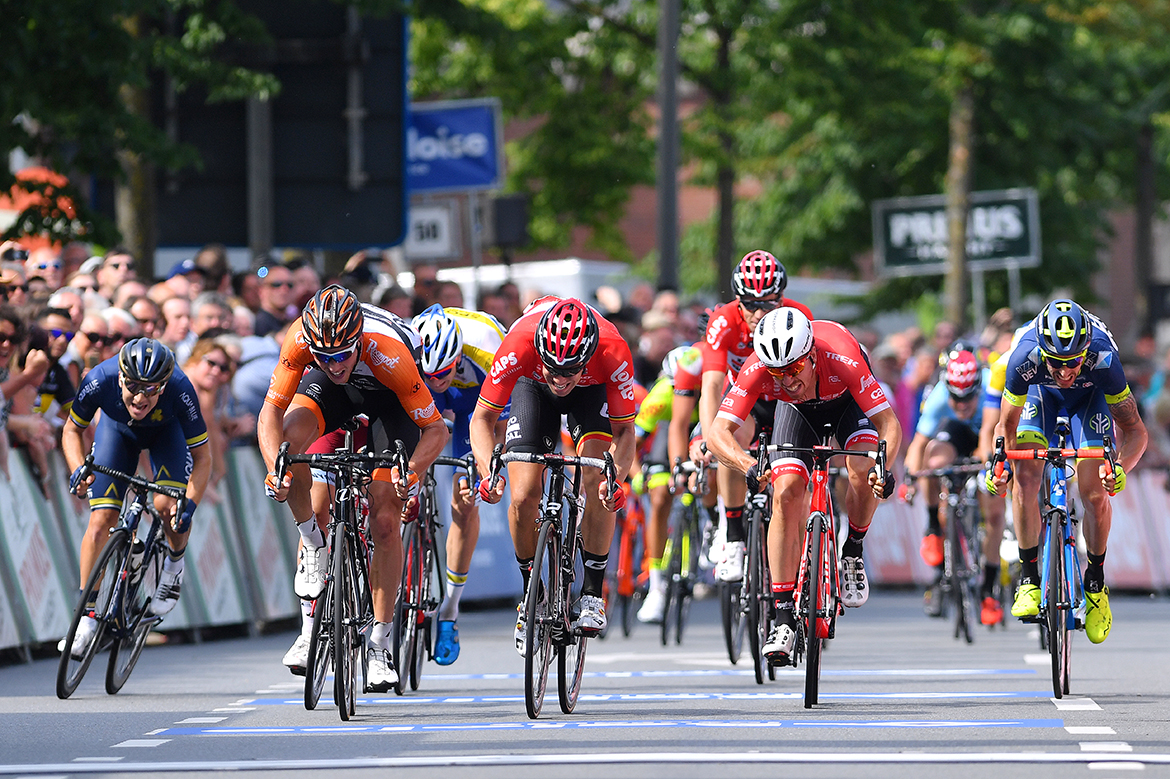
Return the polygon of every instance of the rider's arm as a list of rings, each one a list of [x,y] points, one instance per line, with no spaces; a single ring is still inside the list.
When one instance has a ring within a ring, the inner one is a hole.
[[[1125,398],[1110,408],[1120,435],[1120,448],[1118,454],[1118,460],[1125,471],[1129,472],[1136,466],[1145,450],[1148,440],[1147,430],[1139,414],[1136,400],[1132,394],[1127,393]]]
[[[719,462],[745,474],[752,465],[756,464],[756,460],[740,447],[735,438],[735,433],[741,426],[734,421],[725,417],[716,417],[710,428],[706,438],[708,447],[715,455]]]
[[[441,417],[423,426],[421,430],[420,438],[410,459],[409,466],[411,471],[421,474],[427,470],[441,453],[449,438],[450,432]]]
[[[1001,415],[999,407],[983,406],[981,424],[979,434],[979,439],[975,456],[985,462],[989,461],[994,450],[994,441],[999,420]]]
[[[187,484],[186,495],[188,499],[197,503],[201,501],[209,480],[212,468],[213,457],[210,444],[206,443],[190,450],[193,462],[192,472]]]
[[[258,416],[257,427],[258,445],[268,471],[272,471],[279,448],[284,439],[283,426],[284,409],[266,400],[263,404]]]
[[[725,374],[721,371],[704,371],[702,378],[702,386],[699,400],[700,422],[701,428],[705,431],[709,431],[719,409],[723,396],[723,386],[725,382]]]
[[[1005,449],[1015,448],[1018,424],[1022,414],[1023,408],[1022,404],[1018,406],[1012,403],[1006,392],[1001,402],[1000,418],[995,427],[995,438],[1003,437],[1005,441]]]
[[[914,473],[922,469],[922,465],[925,449],[931,438],[921,433],[916,433],[909,446],[904,459],[905,469],[907,473]]]
[[[635,425],[631,422],[611,422],[612,437],[610,451],[613,457],[617,473],[617,482],[622,482],[627,476],[633,463],[636,444]]]
[[[81,466],[85,458],[84,429],[77,424],[71,419],[67,419],[62,429],[61,447],[70,474]]]
[[[886,440],[886,452],[895,453],[899,451],[902,440],[902,431],[901,424],[892,408],[887,407],[873,414],[871,421],[877,429],[879,439]]]
[[[477,404],[469,422],[470,443],[480,478],[487,478],[490,474],[492,452],[496,442],[496,424],[499,418],[499,411],[483,404]]]
[[[673,464],[678,459],[689,460],[689,444],[691,421],[696,403],[694,396],[675,394],[672,398],[672,408],[668,431],[668,451],[669,463]]]

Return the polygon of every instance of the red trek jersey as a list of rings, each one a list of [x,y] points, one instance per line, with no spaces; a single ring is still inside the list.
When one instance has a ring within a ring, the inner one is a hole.
[[[748,358],[754,354],[753,334],[742,314],[742,309],[736,300],[720,305],[712,311],[704,339],[695,344],[702,354],[702,372],[712,371],[729,372],[733,381]],[[701,376],[696,379],[684,373],[676,378],[676,390],[701,390]],[[782,298],[780,305],[797,309],[812,320],[812,313],[805,305],[787,298]]]
[[[849,392],[868,418],[891,406],[865,359],[859,343],[846,328],[834,321],[816,320],[811,323],[814,337],[816,397],[795,405],[806,407],[833,400]],[[717,415],[742,425],[759,398],[796,403],[784,391],[779,380],[772,375],[754,353],[744,365],[733,386],[724,398]]]
[[[477,405],[491,410],[497,415],[503,411],[519,378],[524,377],[546,384],[542,370],[542,363],[534,343],[536,328],[544,312],[560,299],[554,296],[535,300],[509,330],[495,355],[490,373],[483,383]],[[599,343],[596,351],[587,364],[577,386],[606,385],[607,407],[603,412],[613,422],[632,422],[636,414],[633,362],[629,346],[614,325],[594,311],[599,329]]]

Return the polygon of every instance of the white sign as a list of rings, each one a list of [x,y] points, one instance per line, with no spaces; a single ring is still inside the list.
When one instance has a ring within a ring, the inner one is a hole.
[[[404,252],[406,257],[413,260],[424,259],[440,259],[460,256],[461,252],[456,227],[456,210],[453,203],[412,205],[409,212],[406,238],[404,242]]]

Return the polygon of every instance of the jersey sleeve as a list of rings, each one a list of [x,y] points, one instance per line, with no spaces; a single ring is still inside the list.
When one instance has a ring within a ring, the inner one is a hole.
[[[752,355],[739,373],[736,380],[722,400],[716,417],[732,420],[737,426],[742,426],[768,383],[772,382],[771,375],[755,355]]]
[[[930,438],[934,437],[942,421],[947,401],[948,391],[944,382],[938,382],[934,386],[924,402],[915,432]]]
[[[377,381],[395,393],[403,407],[417,426],[422,427],[443,420],[433,397],[423,381],[414,360],[411,348],[401,340],[376,332],[368,332],[363,335],[363,342],[371,342],[368,348],[363,348],[363,360]]]
[[[193,449],[208,443],[208,430],[202,414],[197,394],[188,377],[184,375],[175,375],[171,380],[178,390],[175,394],[171,411],[179,420],[188,448]]]
[[[103,366],[99,365],[88,372],[82,379],[80,388],[70,407],[69,414],[70,420],[80,427],[85,429],[91,423],[100,406],[101,383],[107,375]]]
[[[727,339],[733,335],[734,325],[729,316],[728,307],[724,305],[716,309],[709,320],[704,339],[697,344],[702,357],[703,373],[714,371],[724,373],[728,370]]]
[[[608,415],[611,422],[633,422],[636,416],[635,395],[635,379],[633,369],[633,359],[628,345],[615,331],[612,335],[603,331],[601,344],[597,355],[593,359],[600,359],[606,380]]]
[[[279,358],[267,392],[265,400],[285,411],[291,402],[304,371],[311,361],[307,345],[304,341],[301,322],[297,320],[290,328],[282,345]]]

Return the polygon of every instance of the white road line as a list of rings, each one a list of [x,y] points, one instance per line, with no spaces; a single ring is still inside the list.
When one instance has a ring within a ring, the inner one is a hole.
[[[176,722],[175,724],[211,724],[221,722],[228,718],[225,717],[190,717]]]
[[[1112,728],[1108,726],[1066,726],[1065,729],[1068,733],[1075,735],[1115,735],[1116,731]]]
[[[1024,654],[1024,661],[1026,665],[1048,665],[1051,661],[1051,655],[1046,653],[1036,653],[1034,654]]]
[[[1112,762],[1090,762],[1086,765],[1089,770],[1145,770],[1145,764],[1134,761],[1114,761]]]
[[[131,748],[152,748],[169,742],[172,739],[131,739],[113,745],[114,748],[122,747]]]
[[[124,759],[122,756],[95,756],[93,757],[81,757],[73,758],[73,762],[83,762],[106,763],[118,762]]]
[[[228,707],[216,708],[211,710],[213,713],[218,712],[243,712],[256,710],[256,707],[238,707],[232,706]]]
[[[1101,710],[1100,706],[1090,698],[1061,698],[1063,699],[1051,698],[1052,701],[1058,710],[1067,711],[1096,710]]]
[[[1132,746],[1125,742],[1117,742],[1095,741],[1093,742],[1079,742],[1080,748],[1084,751],[1119,752],[1133,752]]]

